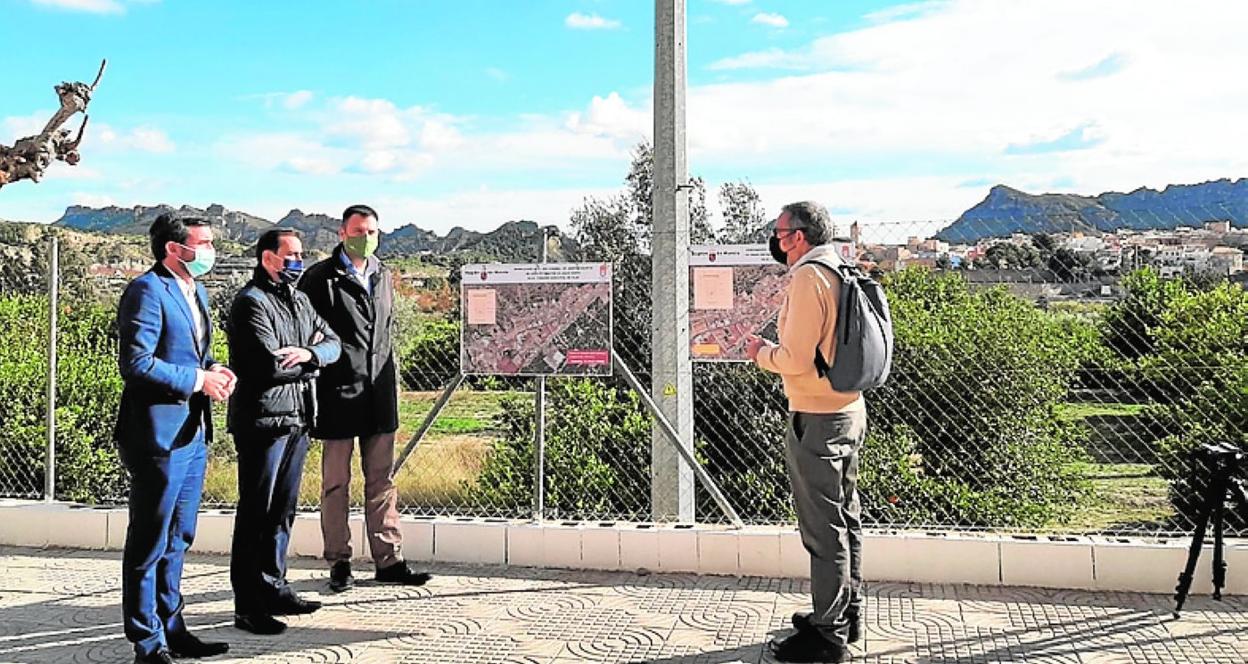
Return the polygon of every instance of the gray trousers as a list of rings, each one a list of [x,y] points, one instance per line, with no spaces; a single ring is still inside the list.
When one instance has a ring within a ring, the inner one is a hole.
[[[847,643],[850,621],[858,618],[861,607],[861,546],[862,542],[861,511],[857,487],[860,448],[866,436],[867,418],[865,409],[846,413],[818,414],[791,412],[786,440],[786,458],[802,542],[811,557],[811,580],[814,612],[809,619],[829,641],[841,644]]]

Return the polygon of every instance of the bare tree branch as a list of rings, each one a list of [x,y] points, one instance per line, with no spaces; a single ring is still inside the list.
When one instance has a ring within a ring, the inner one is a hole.
[[[89,86],[81,82],[64,82],[54,87],[60,101],[60,108],[52,117],[38,135],[18,139],[11,147],[0,145],[0,187],[23,179],[39,182],[53,161],[58,160],[75,166],[80,160],[81,156],[78,150],[84,135],[88,119],[85,114],[93,93],[102,78],[107,62],[103,59],[93,83]],[[84,113],[84,119],[75,137],[71,139],[71,130],[61,128],[71,117],[79,112]]]

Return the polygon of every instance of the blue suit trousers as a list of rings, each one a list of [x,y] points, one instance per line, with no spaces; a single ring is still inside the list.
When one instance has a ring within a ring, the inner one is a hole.
[[[182,615],[184,604],[181,587],[184,558],[194,539],[207,459],[207,448],[202,432],[189,444],[175,448],[167,455],[122,454],[130,477],[129,520],[123,559],[122,598],[125,636],[134,643],[136,654],[147,655],[167,645],[167,635],[182,633],[186,628]]]

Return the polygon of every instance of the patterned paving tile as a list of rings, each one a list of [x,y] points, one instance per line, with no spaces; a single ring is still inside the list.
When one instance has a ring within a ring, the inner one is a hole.
[[[790,613],[810,607],[808,581],[437,565],[433,582],[419,589],[384,586],[364,580],[349,593],[331,594],[322,562],[293,560],[289,578],[300,593],[326,602],[315,615],[289,618],[289,631],[278,637],[259,637],[233,629],[227,559],[195,555],[188,563],[183,586],[188,598],[187,621],[206,638],[231,642],[231,653],[213,662],[310,663],[330,662],[552,664],[578,662],[652,662],[660,664],[762,663],[774,661],[765,645],[769,638],[791,632]],[[855,664],[1041,663],[1046,664],[1241,664],[1248,661],[1248,601],[1235,596],[1220,602],[1194,596],[1181,620],[1170,618],[1169,597],[1151,595],[925,584],[877,583],[866,587],[863,640],[852,648]],[[129,662],[131,651],[120,632],[119,554],[0,548],[0,664]]]

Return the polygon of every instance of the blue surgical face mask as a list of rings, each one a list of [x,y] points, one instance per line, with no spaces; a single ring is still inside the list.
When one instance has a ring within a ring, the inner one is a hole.
[[[289,258],[285,258],[283,262],[283,268],[279,271],[278,275],[283,283],[292,284],[298,281],[303,272],[303,261],[299,259]]]

